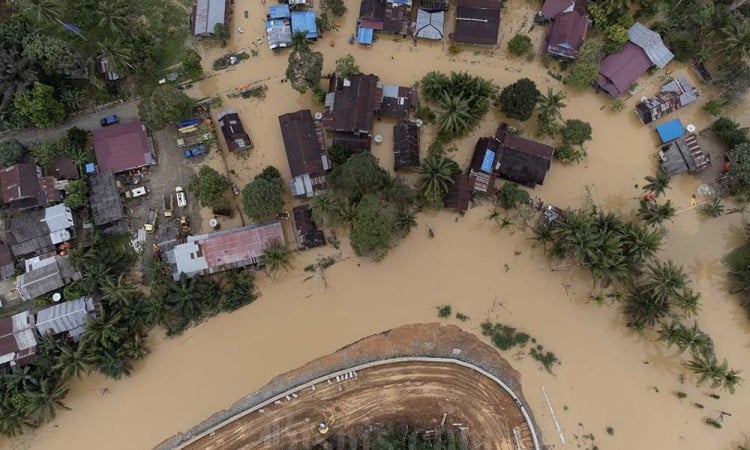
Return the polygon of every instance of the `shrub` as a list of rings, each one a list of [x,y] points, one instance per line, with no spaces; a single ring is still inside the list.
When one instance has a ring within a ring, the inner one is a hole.
[[[182,67],[184,75],[188,78],[193,80],[201,78],[203,75],[203,71],[201,63],[201,56],[193,49],[191,48],[186,50],[183,56],[182,61]]]
[[[507,210],[514,209],[521,205],[529,204],[530,196],[527,191],[519,188],[515,183],[505,182],[497,192],[496,196],[499,204],[503,209]]]
[[[17,140],[12,138],[7,140],[0,142],[0,164],[6,166],[10,166],[21,162],[25,153],[25,147]]]
[[[576,119],[570,119],[565,122],[565,126],[561,130],[561,134],[564,142],[569,144],[581,146],[584,142],[592,139],[592,129],[589,123]]]
[[[36,82],[31,90],[16,92],[13,103],[14,114],[23,122],[28,123],[37,128],[49,128],[61,122],[65,119],[66,113],[65,106],[54,96],[54,87]]]
[[[65,205],[72,209],[77,209],[88,205],[88,186],[86,181],[82,179],[74,180],[69,182],[66,188],[66,195],[64,201]]]
[[[330,11],[335,17],[341,17],[346,13],[347,9],[344,4],[343,0],[324,0],[323,3],[326,11]]]
[[[347,78],[351,76],[361,74],[360,70],[354,58],[351,54],[348,54],[343,57],[336,59],[335,63],[336,67],[336,76],[343,78]]]
[[[451,306],[449,305],[444,305],[437,308],[438,310],[438,316],[441,318],[446,318],[451,316],[452,312]]]
[[[252,182],[248,183],[242,191],[242,204],[247,215],[255,221],[259,222],[276,217],[283,208],[284,204],[283,193],[284,185],[282,179],[270,177],[266,178],[258,176]]]
[[[533,45],[531,39],[527,35],[521,34],[517,34],[509,40],[508,45],[508,49],[511,54],[518,56],[522,56],[531,52]]]
[[[195,104],[193,100],[180,90],[170,85],[163,85],[158,87],[152,92],[150,96],[141,101],[137,108],[140,116],[152,130],[158,130],[170,124],[175,124],[184,118],[192,116],[193,108]]]
[[[570,144],[563,144],[557,148],[554,154],[555,158],[565,165],[571,165],[579,163],[585,158],[585,154],[581,150],[573,148]]]
[[[504,88],[498,98],[498,102],[500,106],[500,110],[508,116],[523,121],[528,120],[532,115],[540,95],[535,83],[531,80],[527,78],[523,78]]]
[[[725,117],[721,117],[713,123],[711,128],[718,138],[721,140],[731,149],[738,145],[749,142],[748,135],[748,128],[741,128],[737,122]]]

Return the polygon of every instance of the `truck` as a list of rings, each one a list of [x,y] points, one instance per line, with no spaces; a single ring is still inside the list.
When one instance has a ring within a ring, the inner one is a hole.
[[[134,198],[138,198],[144,196],[148,194],[148,190],[145,186],[141,186],[125,192],[125,196],[129,199]]]
[[[119,123],[119,118],[117,115],[113,114],[105,117],[100,120],[100,124],[103,128],[104,127],[112,125]]]
[[[144,224],[144,230],[149,233],[154,233],[156,229],[157,217],[157,210],[153,208],[148,210],[145,226]]]
[[[166,194],[163,196],[164,206],[164,217],[167,218],[171,218],[173,215],[173,201],[174,197],[170,194]]]
[[[186,158],[192,158],[206,153],[208,149],[209,148],[205,145],[197,145],[197,146],[189,148],[184,150],[184,154]]]
[[[175,189],[175,195],[177,199],[177,203],[178,207],[183,208],[187,206],[186,195],[183,188],[179,186],[178,185]]]

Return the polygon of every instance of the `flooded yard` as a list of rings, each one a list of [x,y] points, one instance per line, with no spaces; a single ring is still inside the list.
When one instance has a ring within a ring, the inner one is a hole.
[[[500,229],[488,219],[488,206],[477,206],[461,216],[446,211],[420,213],[417,228],[379,263],[356,259],[347,245],[342,245],[341,261],[326,270],[325,281],[301,270],[319,257],[339,252],[329,247],[295,254],[294,269],[273,279],[259,274],[260,300],[232,314],[222,314],[174,339],[164,339],[162,331],[152,334],[152,354],[137,364],[133,376],[116,382],[95,375],[73,382],[66,403],[73,411],[60,413],[56,421],[11,442],[0,442],[12,448],[146,449],[198,422],[265,384],[270,378],[363,337],[400,325],[438,321],[435,306],[448,304],[471,319],[465,322],[449,320],[467,331],[481,335],[480,323],[486,319],[510,324],[540,339],[562,362],[551,375],[528,356],[504,355],[521,374],[522,387],[547,443],[561,449],[592,446],[580,436],[591,433],[600,449],[733,450],[750,430],[750,386],[714,399],[681,367],[674,353],[626,328],[618,306],[600,306],[590,301],[591,282],[583,273],[558,270],[546,262],[540,248],[534,248],[526,230]],[[611,100],[590,90],[581,93],[565,89],[539,62],[507,56],[506,43],[515,32],[530,29],[533,12],[521,1],[503,14],[502,41],[496,49],[466,48],[452,56],[442,44],[382,37],[370,48],[347,44],[355,25],[358,2],[347,0],[348,13],[340,22],[341,32],[326,35],[313,47],[325,54],[324,73],[333,72],[335,59],[351,52],[364,73],[376,73],[384,83],[411,85],[429,71],[468,71],[505,86],[524,76],[533,79],[543,93],[550,87],[567,92],[563,117],[589,121],[594,139],[586,144],[587,161],[571,168],[555,162],[544,184],[531,193],[561,207],[578,207],[587,196],[604,208],[629,216],[636,212],[644,176],[654,173],[659,140],[653,126],[676,117],[702,131],[713,119],[700,109],[708,96],[658,122],[643,126],[632,111],[641,96],[658,92],[661,72],[639,79],[639,93],[626,100],[623,113],[610,111]],[[312,104],[311,94],[300,95],[284,82],[288,51],[272,54],[265,45],[264,4],[256,2],[235,2],[232,41],[224,48],[201,47],[205,67],[227,51],[255,49],[258,55],[195,84],[189,94],[196,98],[223,95],[223,108],[236,108],[255,147],[246,158],[226,154],[231,179],[241,188],[266,165],[276,166],[287,180],[289,173],[277,116],[304,108],[323,109]],[[697,323],[714,338],[718,354],[750,378],[750,322],[734,297],[729,295],[720,258],[742,241],[743,213],[703,220],[689,204],[702,180],[686,174],[675,177],[666,195],[679,211],[668,229],[662,256],[685,266],[704,302]],[[493,134],[502,116],[493,108],[471,136],[451,143],[458,149],[450,155],[465,169],[478,137]],[[372,147],[382,166],[392,171],[392,121],[384,119],[374,126],[385,142]],[[241,85],[258,82],[268,85],[266,99],[226,98],[225,94]],[[540,386],[546,387],[568,444],[561,445]],[[669,67],[674,76],[685,75],[702,90],[706,89],[685,66],[673,62]],[[719,431],[703,424],[705,418],[716,418],[720,411],[728,412]],[[512,123],[533,138],[535,123]],[[421,136],[423,156],[431,139],[429,129]],[[217,169],[224,163],[214,154],[207,163]],[[538,45],[544,29],[538,27],[530,34]],[[686,392],[687,399],[677,399],[676,391]],[[428,238],[427,227],[434,229],[435,238]],[[106,396],[96,392],[107,386]],[[445,21],[453,21],[453,9]]]

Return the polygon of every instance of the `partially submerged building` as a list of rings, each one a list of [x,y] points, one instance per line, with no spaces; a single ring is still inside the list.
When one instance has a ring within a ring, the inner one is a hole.
[[[587,14],[582,14],[575,10],[556,15],[548,27],[542,53],[573,60],[577,59],[581,48],[585,40],[586,35],[591,22]]]
[[[112,172],[99,173],[91,174],[88,179],[90,188],[89,203],[92,215],[94,225],[99,232],[104,235],[112,235],[124,233],[128,231],[127,221],[123,208],[121,196],[117,188],[115,177]]]
[[[26,163],[20,163],[0,170],[0,188],[2,192],[2,201],[13,209],[24,209],[47,205],[61,200],[60,191],[54,177],[48,176],[42,176],[42,169],[34,164]]]
[[[388,33],[395,34],[406,37],[409,31],[412,12],[412,0],[387,0],[384,15],[383,31]]]
[[[291,13],[288,5],[284,4],[272,5],[269,9],[269,13],[266,22],[266,29],[269,49],[276,51],[290,46],[292,41],[292,30]]]
[[[655,128],[663,144],[673,141],[685,135],[686,131],[681,122],[680,119],[674,119],[659,125]]]
[[[292,33],[305,32],[308,39],[317,40],[318,34],[315,12],[311,10],[307,10],[305,11],[299,11],[291,12],[291,27]]]
[[[17,257],[46,253],[54,251],[57,245],[72,239],[75,234],[75,226],[71,209],[62,204],[39,210],[29,211],[22,215],[7,220],[7,229],[5,235],[6,241],[12,252]]]
[[[217,118],[223,135],[227,144],[228,149],[233,152],[252,148],[253,146],[249,136],[244,129],[241,121],[235,109],[231,108],[217,114]]]
[[[326,174],[331,168],[325,146],[323,133],[318,124],[314,121],[310,110],[303,110],[279,116],[279,123],[292,178],[289,183],[290,189],[293,196],[311,197],[317,193],[326,189]]]
[[[211,274],[231,269],[263,264],[263,251],[274,242],[285,243],[282,227],[280,221],[273,221],[268,223],[251,225],[234,229],[196,236],[187,236],[187,242],[176,245],[170,250],[163,252],[169,264],[174,280],[179,280],[182,275],[190,278],[200,275]]]
[[[686,136],[678,138],[669,143],[662,146],[659,152],[660,164],[661,169],[666,173],[671,176],[677,175],[686,172],[692,174],[697,173],[711,166],[711,160],[710,156],[702,151],[696,135],[690,134]]]
[[[597,88],[605,91],[613,98],[630,89],[634,82],[652,66],[663,68],[675,57],[664,44],[659,34],[649,29],[637,21],[628,31],[629,40],[620,52],[607,56],[601,64],[597,84]]]
[[[643,99],[636,107],[635,111],[642,123],[647,124],[657,120],[675,111],[696,101],[699,95],[698,90],[684,77],[679,77],[664,84],[660,92],[654,97]]]
[[[326,243],[324,231],[318,228],[313,218],[311,209],[308,204],[293,207],[293,215],[297,242],[300,249],[304,250],[316,247],[324,246]]]
[[[196,0],[193,6],[192,19],[192,35],[198,37],[205,37],[214,35],[216,25],[221,24],[225,30],[229,30],[229,25],[231,18],[231,13],[230,0]]]
[[[408,169],[412,169],[420,167],[420,151],[419,128],[415,122],[409,121],[400,121],[394,125],[393,130],[394,164],[394,170]]]
[[[26,261],[27,270],[25,274],[19,275],[16,281],[16,287],[20,296],[25,300],[31,300],[37,297],[53,292],[62,288],[67,284],[81,278],[81,274],[75,270],[67,256],[59,256],[53,254],[43,258],[38,257],[31,260]]]
[[[36,328],[40,336],[50,335],[57,338],[62,337],[71,339],[75,342],[79,341],[81,336],[86,329],[87,321],[90,316],[94,313],[95,309],[93,298],[89,297],[82,297],[77,299],[58,303],[54,305],[40,310],[36,316]]]
[[[474,190],[474,186],[476,182],[476,177],[471,174],[459,174],[455,176],[453,184],[450,187],[444,198],[444,206],[447,208],[454,209],[460,211],[464,211],[468,210]]]
[[[474,152],[470,166],[470,173],[475,174],[478,185],[475,190],[485,191],[491,188],[496,176],[532,188],[543,183],[550,168],[555,149],[548,145],[507,133],[507,125],[503,123],[499,126],[494,138],[487,137],[479,139]]]
[[[563,14],[575,11],[582,15],[588,15],[588,0],[545,0],[541,9],[537,14],[535,18],[535,23],[545,24]]]
[[[121,173],[151,165],[156,163],[151,141],[142,122],[130,122],[117,124],[97,129],[93,133],[93,144],[99,170],[105,172]]]
[[[368,32],[362,32],[363,41],[358,39],[359,43],[368,44],[372,43],[372,32],[379,31],[406,36],[408,33],[411,20],[411,0],[361,0],[358,24],[358,36],[361,30],[371,30]]]
[[[457,5],[454,31],[450,38],[456,43],[486,46],[493,46],[497,45],[500,27],[500,18],[501,6],[499,0],[458,0]]]
[[[375,115],[382,117],[387,117],[399,119],[408,119],[412,106],[417,104],[417,92],[416,88],[393,85],[384,85],[378,81],[376,92],[377,101],[375,107]]]
[[[7,371],[17,365],[25,365],[32,362],[36,353],[37,341],[34,331],[34,323],[33,316],[27,311],[15,314],[10,317],[4,317],[0,318],[0,374]]]
[[[434,40],[442,40],[444,35],[445,19],[445,12],[443,9],[431,10],[420,7],[417,11],[415,28],[414,33],[415,38]]]
[[[333,134],[333,144],[342,146],[353,151],[369,151],[371,146],[371,138],[373,126],[374,113],[376,104],[381,98],[376,94],[379,80],[376,75],[370,74],[368,75],[357,75],[342,79],[334,76],[330,79],[329,90],[326,96],[322,123],[325,129]]]

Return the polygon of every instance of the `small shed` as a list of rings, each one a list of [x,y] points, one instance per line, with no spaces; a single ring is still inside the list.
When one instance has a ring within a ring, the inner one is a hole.
[[[112,235],[127,232],[128,228],[123,208],[121,196],[117,188],[115,178],[113,172],[105,172],[89,175],[90,192],[89,201],[92,214],[93,222],[99,232],[105,235]]]
[[[306,32],[307,39],[317,40],[318,36],[318,32],[316,22],[315,12],[311,10],[304,11],[291,12],[291,25],[293,33],[300,32]]]
[[[225,139],[227,146],[230,151],[236,151],[254,148],[248,134],[245,131],[238,114],[234,108],[230,108],[217,114],[217,118],[220,125],[222,133]]]
[[[394,124],[393,131],[394,161],[394,170],[417,168],[420,167],[420,150],[419,129],[416,123],[404,120]]]
[[[373,42],[374,30],[370,28],[364,28],[360,25],[357,30],[357,43],[364,45],[371,45]]]
[[[416,38],[435,40],[442,40],[444,33],[445,12],[443,10],[433,11],[427,11],[423,9],[418,9],[416,19],[415,33],[414,34]]]
[[[69,180],[76,179],[80,178],[80,173],[78,168],[73,160],[69,158],[60,156],[54,158],[54,163],[55,177],[60,180]]]
[[[297,241],[300,249],[304,250],[316,247],[324,246],[326,242],[325,236],[323,231],[319,229],[313,219],[311,208],[307,203],[293,208],[293,215],[295,226]]]
[[[462,211],[467,211],[469,207],[476,180],[474,175],[468,174],[459,174],[454,178],[454,182],[450,187],[444,198],[444,203],[445,207]]]
[[[695,134],[690,135],[680,138],[662,146],[659,152],[660,161],[660,166],[664,172],[671,176],[687,172],[693,174],[701,171],[711,166],[711,161],[710,156],[702,151]]]
[[[662,142],[663,143],[667,143],[679,138],[683,136],[686,132],[680,120],[681,119],[674,119],[657,126],[656,130]]]

